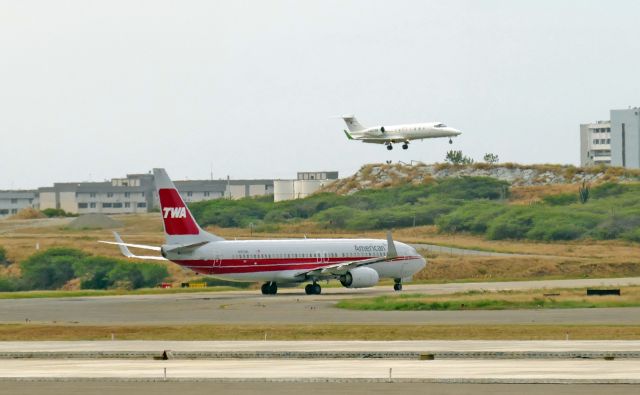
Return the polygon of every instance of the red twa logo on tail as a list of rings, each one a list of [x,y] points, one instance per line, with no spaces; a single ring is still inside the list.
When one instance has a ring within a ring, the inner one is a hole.
[[[184,207],[164,207],[163,210],[163,216],[165,219],[168,218],[185,218],[187,217],[186,212],[186,208]]]
[[[173,189],[159,189],[159,195],[160,203],[162,211],[165,230],[168,235],[196,235],[200,233],[197,225],[185,205],[177,190]]]

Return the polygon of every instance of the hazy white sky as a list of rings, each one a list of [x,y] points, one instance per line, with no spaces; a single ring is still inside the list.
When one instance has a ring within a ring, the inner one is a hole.
[[[0,8],[0,189],[44,186],[60,181],[100,180],[164,166],[173,178],[208,178],[212,165],[215,178],[292,178],[298,170],[337,170],[348,176],[364,163],[403,160],[442,161],[448,148],[459,149],[478,160],[487,152],[497,153],[502,161],[578,163],[579,123],[608,118],[609,109],[640,105],[640,1],[512,1],[358,1],[336,0],[306,1],[86,1],[0,1]],[[444,139],[412,143],[409,150],[388,152],[383,147],[345,140],[342,120],[330,117],[353,112],[365,126],[438,120],[464,131],[451,147]]]

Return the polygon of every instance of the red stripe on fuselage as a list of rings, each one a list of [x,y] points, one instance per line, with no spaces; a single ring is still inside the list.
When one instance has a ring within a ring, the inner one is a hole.
[[[235,259],[213,260],[177,260],[173,262],[199,273],[206,274],[226,274],[245,273],[268,272],[294,270],[311,270],[339,263],[366,260],[374,257],[355,257],[347,260],[343,258],[327,258],[321,262],[318,262],[317,258],[300,258],[295,260],[278,258],[266,259]],[[412,260],[422,258],[419,256],[401,256],[385,262]]]

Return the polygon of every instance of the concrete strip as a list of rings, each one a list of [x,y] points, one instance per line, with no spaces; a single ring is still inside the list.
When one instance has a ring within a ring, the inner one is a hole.
[[[0,377],[6,379],[48,379],[53,380],[68,379],[165,380],[165,371],[167,379],[174,380],[284,381],[291,382],[306,381],[310,382],[349,381],[357,380],[367,382],[399,381],[466,382],[552,383],[565,382],[596,383],[640,383],[640,361],[564,360],[532,360],[520,361],[516,364],[505,360],[446,360],[424,361],[390,360],[339,360],[178,360],[160,361],[134,360],[19,360],[4,361],[0,366]]]
[[[609,358],[618,359],[640,359],[640,352],[428,352],[305,352],[194,352],[166,351],[162,350],[154,352],[63,352],[56,353],[44,352],[22,352],[0,353],[0,359],[157,359],[161,358],[174,359],[402,359],[413,360],[428,357],[432,359],[545,359],[605,359]]]
[[[426,354],[438,359],[601,359],[605,358],[626,359],[640,359],[640,341],[393,341],[389,342],[371,341],[197,341],[72,341],[68,342],[0,342],[0,359],[30,358],[35,359],[149,359],[161,357],[166,350],[169,359],[418,359]]]
[[[408,340],[386,341],[315,341],[311,340],[291,341],[176,341],[113,340],[115,341],[0,341],[0,352],[73,352],[110,351],[139,352],[165,350],[185,352],[323,352],[465,352],[640,352],[640,340],[477,340]]]

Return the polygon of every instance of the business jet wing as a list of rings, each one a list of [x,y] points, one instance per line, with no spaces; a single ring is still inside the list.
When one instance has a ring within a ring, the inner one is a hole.
[[[391,232],[387,232],[387,241],[388,245],[387,250],[387,255],[383,257],[376,257],[364,260],[342,262],[332,265],[325,266],[297,274],[298,276],[315,277],[333,276],[346,274],[348,271],[357,267],[366,266],[380,262],[390,261],[398,257],[397,251],[393,241]]]

